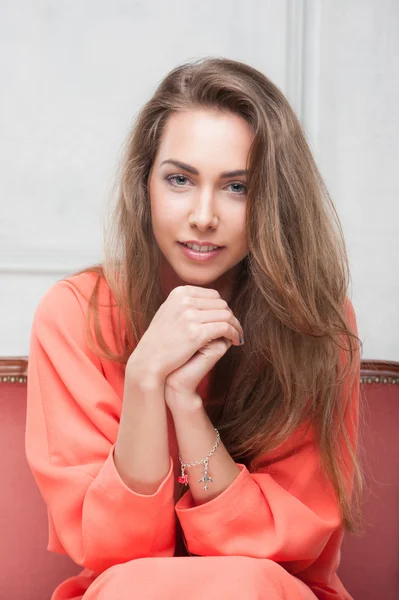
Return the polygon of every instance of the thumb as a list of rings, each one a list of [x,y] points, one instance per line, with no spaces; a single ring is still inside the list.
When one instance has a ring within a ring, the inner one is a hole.
[[[198,354],[202,355],[210,360],[215,358],[217,360],[230,348],[232,344],[231,340],[224,338],[219,338],[208,343],[198,350]]]
[[[183,366],[178,369],[179,375],[179,385],[191,387],[195,389],[199,384],[203,378],[213,367],[221,357],[225,354],[232,344],[231,341],[225,338],[220,338],[216,340],[213,340],[199,349],[196,354],[189,359]],[[173,381],[173,372],[170,377]]]
[[[203,369],[206,374],[227,351],[232,346],[232,341],[226,338],[218,338],[220,339],[213,340],[198,350],[196,354],[191,358],[193,368],[197,369],[199,368]]]

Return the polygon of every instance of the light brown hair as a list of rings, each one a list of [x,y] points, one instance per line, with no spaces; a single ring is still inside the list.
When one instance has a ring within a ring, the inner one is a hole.
[[[126,325],[120,333],[123,347],[119,354],[112,353],[103,340],[98,317],[98,284],[91,298],[89,314],[94,319],[96,351],[106,359],[125,363],[163,301],[159,271],[159,250],[153,236],[147,182],[167,119],[175,111],[209,108],[239,114],[251,127],[255,136],[248,159],[247,234],[249,253],[242,263],[241,273],[236,282],[230,306],[242,325],[247,340],[243,347],[232,347],[212,369],[207,411],[233,458],[253,469],[266,465],[268,453],[277,449],[305,424],[313,428],[322,466],[335,489],[345,527],[351,531],[359,531],[362,477],[356,452],[357,407],[351,406],[351,391],[359,382],[361,342],[357,335],[352,306],[347,296],[350,277],[344,238],[335,208],[313,158],[300,123],[285,96],[264,74],[245,64],[224,58],[207,58],[177,66],[162,80],[151,99],[140,110],[126,144],[117,177],[117,203],[110,221],[104,263],[93,268],[109,285]],[[350,501],[353,486],[357,502]]]

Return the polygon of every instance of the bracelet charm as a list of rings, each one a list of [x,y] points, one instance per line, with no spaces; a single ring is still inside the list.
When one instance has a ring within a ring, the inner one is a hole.
[[[184,470],[184,466],[182,466],[181,469],[181,474],[178,478],[178,482],[184,484],[184,485],[188,485],[188,477]]]
[[[206,458],[204,464],[204,477],[199,480],[198,483],[204,483],[203,489],[206,490],[208,489],[208,482],[212,482],[213,484],[213,479],[209,477],[208,472],[208,466],[209,460],[210,459]]]
[[[217,429],[215,428],[217,435],[216,443],[209,454],[205,458],[198,461],[194,463],[183,463],[180,453],[179,458],[181,466],[181,473],[178,478],[178,482],[188,486],[188,476],[185,471],[185,467],[191,467],[198,466],[204,463],[204,476],[197,483],[204,483],[203,489],[206,490],[208,489],[208,484],[213,483],[213,479],[209,475],[209,459],[214,453],[219,445],[220,441],[220,435]]]

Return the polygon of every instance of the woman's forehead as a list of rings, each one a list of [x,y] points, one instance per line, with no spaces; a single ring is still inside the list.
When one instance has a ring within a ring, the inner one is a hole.
[[[170,116],[164,128],[157,157],[158,165],[170,160],[187,164],[200,173],[202,169],[211,170],[218,174],[234,170],[245,170],[248,153],[253,139],[253,133],[248,123],[241,117],[232,113],[194,110],[175,113]]]

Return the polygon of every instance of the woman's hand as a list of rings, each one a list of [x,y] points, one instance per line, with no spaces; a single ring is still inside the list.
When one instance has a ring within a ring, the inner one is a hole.
[[[195,355],[198,350],[205,348],[201,355],[209,361],[215,357],[215,363],[227,349],[223,340],[214,346],[210,344],[222,337],[237,346],[243,338],[243,330],[238,320],[233,314],[226,301],[222,299],[217,290],[188,285],[174,288],[157,312],[128,361],[126,369],[126,375],[132,370],[141,377],[152,379],[154,383],[165,381],[169,375],[184,365]],[[186,373],[194,373],[191,369],[195,370],[205,368],[205,362],[200,368],[199,363],[195,362],[188,366]],[[222,347],[225,351],[220,353]]]
[[[182,366],[168,376],[165,382],[165,401],[172,413],[184,411],[194,411],[202,406],[202,400],[196,390],[202,380],[205,376],[228,350],[232,345],[230,340],[222,338],[213,341],[199,349],[196,354],[192,357]]]

